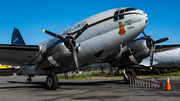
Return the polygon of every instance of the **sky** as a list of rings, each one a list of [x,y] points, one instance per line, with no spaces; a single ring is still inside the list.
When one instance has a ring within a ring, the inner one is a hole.
[[[145,12],[146,12],[149,18],[148,20],[148,24],[144,31],[146,34],[151,36],[155,40],[166,37],[170,37],[171,39],[161,44],[167,44],[180,43],[180,0],[0,0],[0,44],[10,44],[11,40],[12,32],[14,28],[18,28],[26,44],[30,45],[34,45],[39,44],[47,39],[52,37],[42,32],[43,28],[44,29],[51,31],[55,33],[59,33],[70,26],[84,19],[101,12],[111,9],[123,7],[131,7],[143,10]]]

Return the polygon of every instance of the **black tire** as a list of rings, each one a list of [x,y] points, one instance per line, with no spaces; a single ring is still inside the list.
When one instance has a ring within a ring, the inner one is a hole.
[[[31,80],[29,79],[27,79],[26,82],[26,84],[30,84]]]
[[[59,84],[57,76],[55,73],[49,73],[46,79],[46,83],[47,89],[52,90],[56,90]]]
[[[126,70],[126,75],[129,76],[136,77],[136,73],[131,69],[127,69],[129,70]],[[124,80],[126,84],[130,84],[130,82],[129,78],[126,78],[125,74],[124,76]]]

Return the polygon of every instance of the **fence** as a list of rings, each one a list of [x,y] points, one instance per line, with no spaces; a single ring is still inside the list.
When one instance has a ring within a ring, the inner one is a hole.
[[[140,79],[135,77],[129,76],[130,83],[130,87],[146,88],[150,88],[163,89],[163,84],[154,77],[152,75],[152,81],[143,79]]]

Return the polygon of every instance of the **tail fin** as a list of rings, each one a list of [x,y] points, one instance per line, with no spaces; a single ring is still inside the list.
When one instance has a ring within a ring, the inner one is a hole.
[[[16,45],[25,45],[25,43],[18,29],[16,28],[14,28],[14,30],[12,34],[12,37],[11,44]]]

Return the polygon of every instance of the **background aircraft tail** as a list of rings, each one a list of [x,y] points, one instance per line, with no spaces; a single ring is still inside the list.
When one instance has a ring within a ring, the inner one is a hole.
[[[25,43],[18,29],[16,28],[14,28],[14,30],[12,34],[12,37],[11,44],[16,45],[25,45]]]

